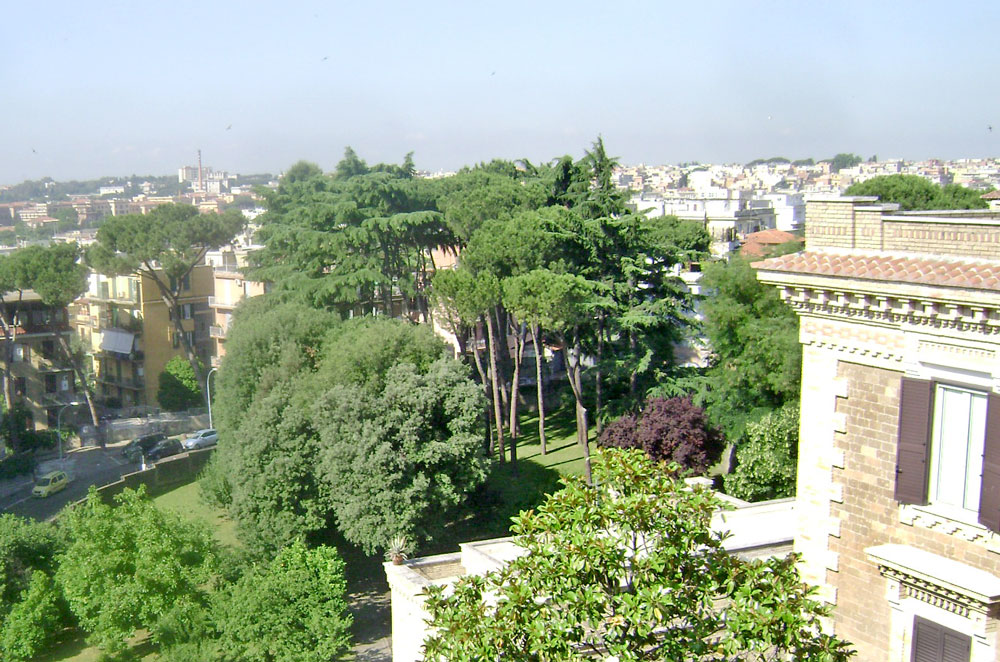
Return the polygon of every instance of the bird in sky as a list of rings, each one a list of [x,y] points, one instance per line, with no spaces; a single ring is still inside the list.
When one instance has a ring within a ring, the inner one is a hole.
[[[228,131],[232,128],[232,126],[230,123],[226,128],[227,132]]]
[[[328,56],[323,56],[325,57],[321,58],[321,61],[326,61],[328,60]]]
[[[991,131],[992,133],[993,129],[992,125],[988,125],[989,126],[987,128],[990,133]]]

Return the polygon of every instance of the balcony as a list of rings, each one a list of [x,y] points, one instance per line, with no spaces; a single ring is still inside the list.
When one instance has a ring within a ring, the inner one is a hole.
[[[221,339],[225,339],[228,330],[224,327],[214,325],[209,327],[209,337],[214,338]]]
[[[99,373],[97,377],[97,381],[106,384],[118,387],[134,390],[143,390],[145,387],[145,382],[143,378],[118,377],[117,375],[107,373]]]
[[[238,301],[235,302],[223,299],[213,296],[208,296],[208,306],[211,308],[218,308],[233,309],[238,305]]]

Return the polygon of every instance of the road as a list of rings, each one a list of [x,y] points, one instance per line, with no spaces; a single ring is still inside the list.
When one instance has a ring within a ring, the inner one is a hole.
[[[76,449],[66,453],[62,468],[57,459],[40,464],[42,471],[64,468],[72,481],[65,490],[49,497],[41,499],[31,497],[32,482],[29,477],[21,478],[23,485],[0,501],[0,512],[16,514],[38,520],[44,520],[50,518],[60,511],[66,504],[84,498],[90,485],[101,486],[118,480],[123,474],[133,472],[139,469],[139,463],[130,463],[121,456],[120,449],[123,443],[105,448],[91,447]]]

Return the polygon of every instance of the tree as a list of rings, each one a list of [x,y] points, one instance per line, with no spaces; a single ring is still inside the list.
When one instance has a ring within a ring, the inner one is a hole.
[[[982,192],[951,184],[941,187],[918,175],[905,175],[899,174],[874,177],[863,182],[854,184],[846,190],[846,195],[871,195],[878,196],[881,202],[900,204],[900,210],[970,209],[985,208],[989,205],[981,198]]]
[[[783,659],[844,661],[852,655],[848,644],[823,632],[821,621],[829,612],[801,580],[796,569],[797,556],[745,561],[725,551],[722,536],[710,530],[711,518],[721,504],[708,490],[679,481],[679,469],[652,462],[636,451],[604,451],[595,468],[595,485],[572,479],[535,511],[522,512],[514,521],[515,542],[526,552],[495,573],[460,578],[450,596],[442,586],[430,587],[426,603],[432,632],[425,645],[425,659],[432,662],[447,660],[587,660],[592,659],[639,660],[762,660]]]
[[[345,314],[371,314],[377,309],[388,315],[408,314],[412,306],[425,315],[424,291],[433,267],[431,249],[453,245],[454,240],[434,205],[435,184],[411,177],[399,168],[377,168],[341,179],[317,175],[303,181],[282,182],[276,191],[266,193],[267,212],[262,218],[258,237],[266,247],[254,255],[253,277],[274,283],[275,292],[286,299],[300,300],[314,307],[334,308]]]
[[[9,612],[21,599],[21,594],[29,589],[33,573],[37,571],[52,576],[55,572],[57,564],[56,560],[65,548],[65,539],[58,528],[47,522],[35,522],[9,514],[0,514],[0,623],[6,619]]]
[[[92,268],[106,275],[136,275],[150,280],[155,284],[163,302],[172,313],[174,332],[181,341],[187,358],[205,396],[205,371],[199,360],[192,342],[182,327],[181,299],[184,286],[195,266],[202,263],[205,253],[228,243],[244,227],[245,219],[239,211],[232,210],[219,214],[201,214],[195,206],[168,204],[154,208],[147,214],[129,214],[107,218],[97,232],[97,242],[89,247],[86,253],[86,261]]]
[[[60,519],[70,540],[55,576],[82,628],[89,633],[91,642],[113,653],[123,650],[128,639],[140,628],[153,629],[159,619],[178,602],[202,602],[204,586],[210,577],[214,545],[207,530],[185,521],[178,516],[161,512],[146,496],[144,486],[137,491],[127,489],[115,498],[116,507],[103,503],[95,488],[91,487],[85,502],[67,511]]]
[[[32,571],[28,588],[23,592],[20,600],[0,624],[0,650],[3,654],[3,659],[12,662],[24,662],[35,659],[48,647],[54,636],[67,622],[65,605],[60,593],[46,573],[39,571]]]
[[[723,478],[726,493],[741,499],[756,501],[794,496],[799,435],[799,406],[791,402],[778,410],[769,413],[760,420],[747,424],[746,440],[736,448],[736,468]]]
[[[447,516],[485,477],[486,463],[476,421],[483,405],[479,390],[456,360],[443,358],[446,348],[429,327],[383,318],[359,318],[336,324],[336,314],[313,311],[296,330],[287,328],[299,306],[284,304],[261,313],[261,304],[250,307],[260,314],[235,319],[218,385],[221,439],[208,472],[212,498],[227,505],[241,537],[253,555],[268,556],[297,539],[316,540],[337,527],[350,540],[373,550],[384,545],[393,534],[404,533],[415,539],[436,535],[448,520]],[[335,322],[318,338],[323,315]]]
[[[733,255],[727,262],[710,263],[706,268],[703,284],[709,294],[704,300],[704,328],[712,353],[711,364],[706,374],[707,390],[696,399],[704,401],[713,423],[722,427],[727,439],[734,442],[741,438],[747,421],[758,419],[768,412],[799,399],[802,349],[798,341],[798,320],[792,309],[783,304],[774,288],[759,283],[748,259]]]
[[[466,376],[464,365],[442,357],[422,371],[410,363],[398,363],[386,371],[382,388],[373,392],[355,385],[334,385],[316,399],[312,417],[321,437],[320,474],[325,491],[329,493],[338,527],[348,541],[360,545],[368,554],[383,549],[393,537],[404,536],[417,542],[436,538],[449,518],[444,516],[463,502],[466,496],[485,481],[488,467],[478,430],[479,415],[483,408],[478,387]]]
[[[222,590],[215,601],[214,615],[219,633],[219,649],[224,652],[224,658],[249,662],[327,662],[344,658],[350,648],[350,627],[352,619],[347,610],[344,563],[335,549],[323,546],[309,549],[300,540],[283,549],[267,566],[251,568],[230,588]]]
[[[182,411],[197,406],[202,403],[202,399],[197,376],[191,367],[190,363],[180,356],[175,356],[168,361],[160,375],[157,395],[157,399],[161,407],[167,411]]]
[[[668,398],[651,398],[647,400],[639,416],[626,415],[607,428],[598,441],[599,446],[606,448],[618,448],[641,449],[652,460],[677,464],[683,468],[703,474],[717,458],[721,448],[721,434],[708,421],[704,410],[696,405],[687,397]]]
[[[841,170],[854,167],[863,162],[863,158],[859,155],[848,153],[839,153],[830,159],[831,169],[834,172],[838,172]]]

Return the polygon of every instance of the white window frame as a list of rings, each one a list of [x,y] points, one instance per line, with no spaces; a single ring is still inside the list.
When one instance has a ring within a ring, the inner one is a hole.
[[[930,462],[928,481],[928,501],[934,508],[952,512],[956,518],[977,521],[982,476],[988,395],[986,391],[945,383],[934,383]],[[946,488],[961,483],[964,487],[960,503],[942,493]],[[961,471],[956,460],[964,453]],[[964,436],[960,425],[964,420],[965,425]],[[945,412],[946,405],[951,407],[951,412]],[[969,398],[967,402],[961,401],[964,396]]]

